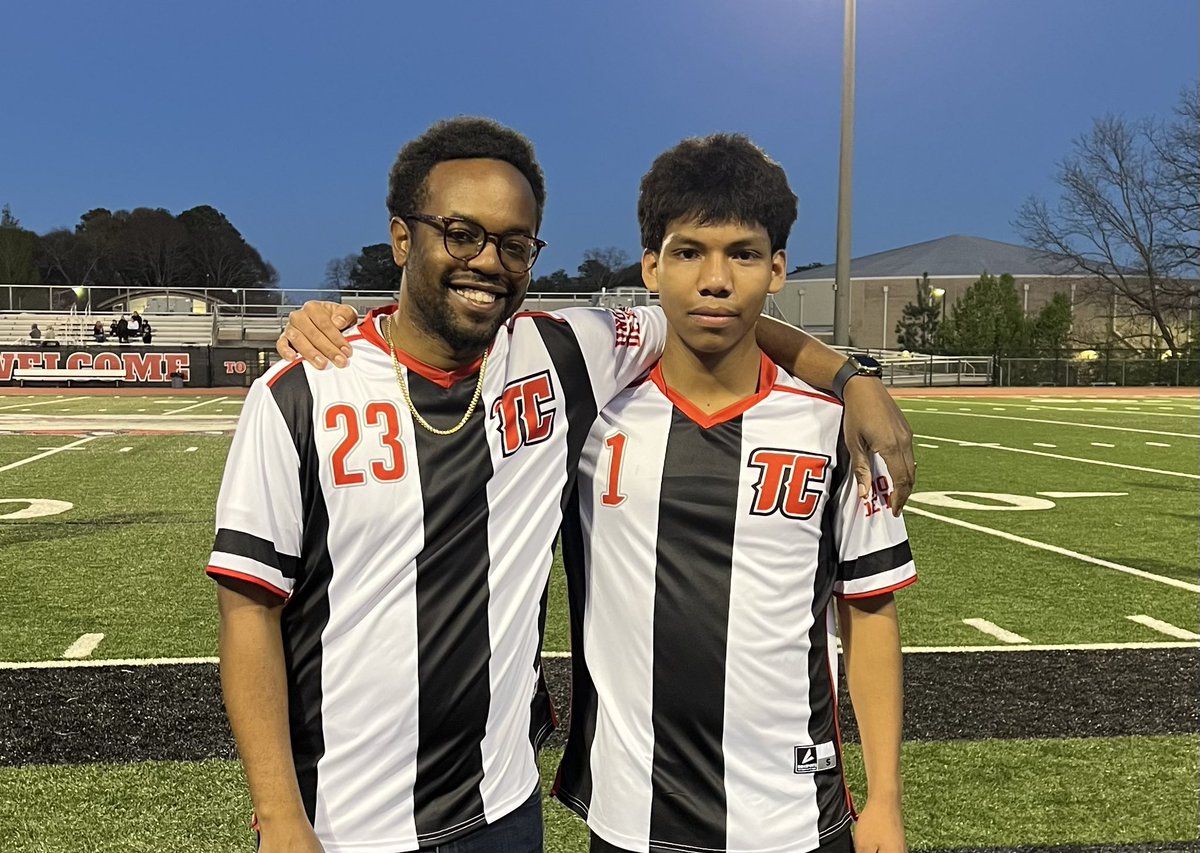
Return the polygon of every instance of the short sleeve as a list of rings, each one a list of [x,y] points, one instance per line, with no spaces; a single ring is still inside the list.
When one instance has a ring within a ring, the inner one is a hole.
[[[570,308],[555,312],[555,316],[567,322],[575,334],[589,372],[598,408],[603,408],[620,392],[647,371],[661,358],[666,340],[666,320],[662,310],[655,306],[616,309],[592,308]]]
[[[299,477],[299,460],[294,440],[266,382],[261,378],[250,388],[228,456],[217,503],[215,543],[205,571],[218,582],[225,577],[248,581],[286,598],[290,595],[295,582],[302,528]]]
[[[916,581],[915,567],[904,521],[892,515],[887,498],[892,493],[892,482],[882,458],[877,454],[872,455],[873,486],[869,498],[859,499],[856,480],[851,472],[847,473],[837,494],[838,506],[838,568],[834,591],[841,598],[863,598],[895,591]]]

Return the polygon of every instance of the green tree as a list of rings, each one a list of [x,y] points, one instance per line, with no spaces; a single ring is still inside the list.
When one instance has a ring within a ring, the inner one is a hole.
[[[896,332],[899,345],[906,350],[931,354],[937,347],[938,329],[940,317],[940,304],[934,300],[927,272],[919,279],[915,280],[917,301],[908,303],[903,307],[901,317],[896,326]]]
[[[1030,354],[1029,331],[1012,275],[1004,274],[997,278],[985,272],[953,305],[949,316],[942,327],[942,351],[951,355],[992,355],[999,366],[999,359],[1024,356]]]
[[[1062,358],[1069,347],[1069,341],[1072,324],[1072,308],[1069,297],[1062,293],[1057,293],[1039,312],[1037,316],[1027,321],[1031,348],[1036,355],[1044,357]]]
[[[536,278],[530,284],[529,293],[564,293],[571,292],[574,288],[574,280],[566,273],[565,269],[558,269],[548,275]]]
[[[12,215],[9,207],[5,205],[0,215],[0,284],[40,284],[41,280],[34,258],[35,246],[37,235],[33,232],[20,227],[20,222]]]
[[[400,280],[400,272],[393,260],[391,246],[384,242],[363,247],[349,274],[350,289],[355,290],[395,293],[399,290]]]

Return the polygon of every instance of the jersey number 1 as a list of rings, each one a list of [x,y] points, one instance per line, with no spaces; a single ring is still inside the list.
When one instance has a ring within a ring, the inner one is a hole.
[[[602,505],[609,507],[617,507],[624,503],[626,497],[620,490],[620,474],[627,437],[624,433],[617,432],[605,439],[604,443],[610,452],[610,462],[607,489],[601,497]]]

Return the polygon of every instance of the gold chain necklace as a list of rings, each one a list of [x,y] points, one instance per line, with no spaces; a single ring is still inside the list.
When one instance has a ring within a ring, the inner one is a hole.
[[[473,414],[481,398],[485,372],[488,360],[488,350],[484,351],[482,358],[476,387],[471,401],[461,420],[453,427],[445,430],[436,428],[424,419],[415,408],[397,356],[397,351],[393,341],[392,326],[392,318],[389,318],[385,336],[387,341],[395,374],[405,402],[415,421],[426,430],[436,435],[443,436],[453,435],[465,426]]]

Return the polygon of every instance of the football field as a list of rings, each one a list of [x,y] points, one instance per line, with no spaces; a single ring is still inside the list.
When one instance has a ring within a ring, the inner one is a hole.
[[[1085,396],[1062,389],[975,389],[963,394],[915,394],[900,401],[917,437],[918,488],[905,514],[921,581],[898,594],[906,656],[905,808],[911,848],[944,850],[1033,848],[1185,850],[1197,849],[1200,603],[1198,504],[1200,500],[1200,399],[1194,389],[1107,389]],[[213,509],[240,397],[223,394],[90,395],[64,388],[49,394],[0,396],[0,835],[6,851],[249,851],[249,802],[221,709],[216,670],[216,595],[202,570],[212,543]],[[561,569],[555,566],[545,665],[561,710],[566,708],[569,645]],[[586,850],[581,824],[552,801],[546,805],[548,851]],[[859,806],[864,796],[861,763],[851,744],[848,770]],[[560,733],[543,756],[544,777],[550,781],[562,741]],[[849,717],[842,734],[857,739]]]

